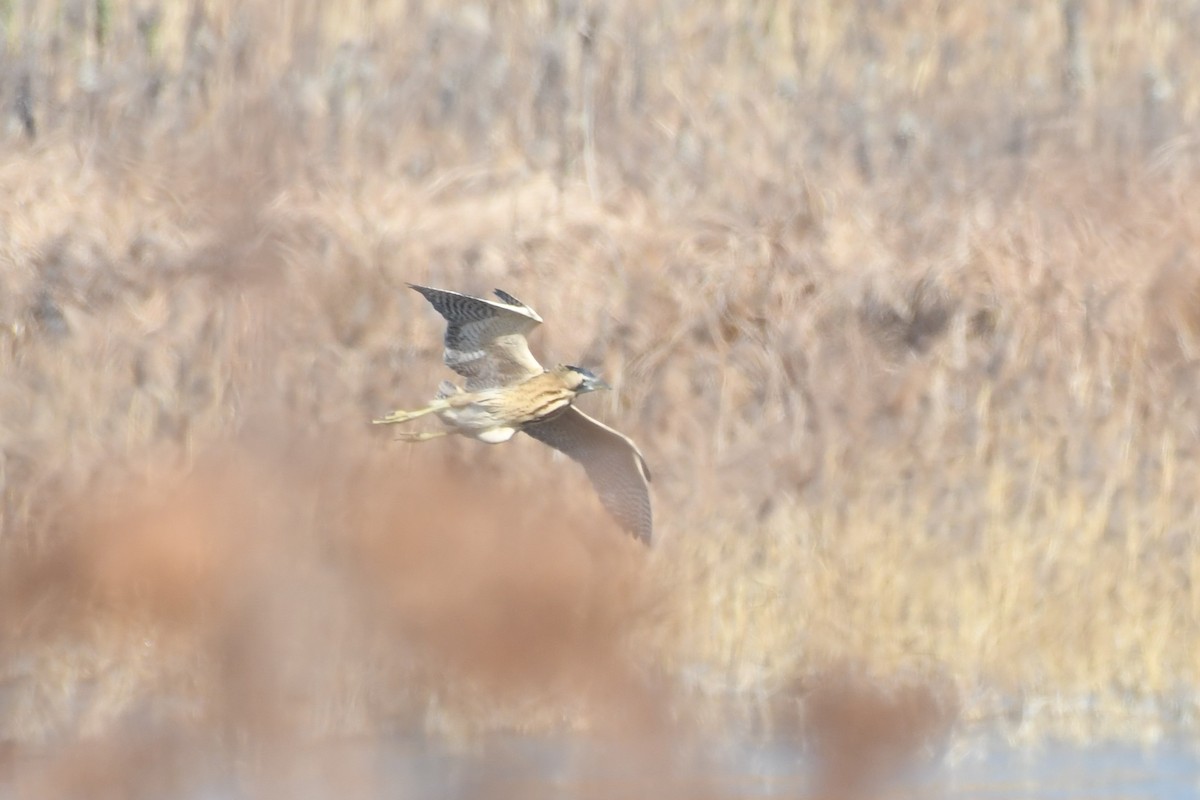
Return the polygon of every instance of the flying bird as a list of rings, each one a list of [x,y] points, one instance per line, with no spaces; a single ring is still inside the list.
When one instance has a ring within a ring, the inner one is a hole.
[[[572,404],[581,393],[612,388],[586,368],[561,364],[546,370],[531,353],[525,336],[544,321],[534,310],[503,290],[494,290],[500,302],[408,283],[411,288],[422,294],[446,320],[444,363],[466,379],[465,388],[443,380],[433,402],[415,411],[398,410],[373,421],[376,425],[402,423],[433,413],[447,426],[444,430],[402,433],[396,438],[414,443],[452,434],[464,435],[491,444],[509,441],[519,430],[560,451],[583,466],[605,508],[626,531],[648,545],[652,537],[652,512],[649,490],[650,475],[643,456],[631,439],[585,414]]]

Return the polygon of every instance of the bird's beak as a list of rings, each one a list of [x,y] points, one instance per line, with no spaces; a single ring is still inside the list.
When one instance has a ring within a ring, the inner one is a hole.
[[[591,388],[594,390],[611,390],[612,388],[610,384],[601,379],[597,379],[592,382]]]

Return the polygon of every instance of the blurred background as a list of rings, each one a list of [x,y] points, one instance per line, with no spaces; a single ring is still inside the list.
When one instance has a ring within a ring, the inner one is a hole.
[[[817,793],[881,763],[988,733],[1016,740],[1190,740],[1200,722],[1200,392],[1200,2],[1076,0],[984,6],[923,0],[577,2],[13,0],[0,3],[0,764],[20,796],[180,796],[194,775],[235,775],[241,796],[296,796],[286,764],[318,742],[400,735],[468,747],[482,735],[597,733],[659,747],[697,737],[796,738],[824,765]],[[638,441],[653,472],[657,544],[645,552],[604,517],[583,472],[525,436],[499,448],[448,440],[405,446],[366,424],[385,410],[421,405],[443,377],[440,319],[405,281],[482,295],[500,286],[546,318],[531,345],[542,361],[587,364],[615,387],[580,404]],[[321,775],[344,796],[373,796],[382,779],[355,758],[337,756]],[[497,796],[472,784],[453,796]]]

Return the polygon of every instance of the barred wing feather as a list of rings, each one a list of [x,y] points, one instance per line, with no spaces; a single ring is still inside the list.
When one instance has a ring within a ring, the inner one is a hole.
[[[444,362],[456,372],[467,378],[466,391],[475,391],[518,383],[543,372],[543,367],[529,350],[526,334],[543,322],[537,313],[514,297],[500,290],[495,291],[502,302],[495,302],[455,292],[408,284],[426,298],[447,322],[444,344]]]

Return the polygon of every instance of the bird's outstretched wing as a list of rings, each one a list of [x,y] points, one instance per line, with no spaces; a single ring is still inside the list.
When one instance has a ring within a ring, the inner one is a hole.
[[[415,285],[410,283],[410,287],[422,294],[448,322],[444,343],[444,361],[451,369],[467,378],[466,389],[472,391],[517,383],[544,372],[543,368],[529,350],[525,335],[543,321],[537,313],[514,297],[500,290],[495,292],[502,302],[486,300],[455,292]]]
[[[526,425],[521,430],[542,442],[564,453],[584,467],[604,506],[624,529],[648,545],[652,538],[652,511],[649,490],[650,476],[644,458],[632,440],[572,407],[547,421]]]

